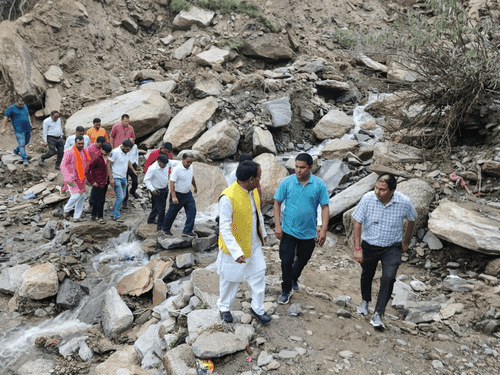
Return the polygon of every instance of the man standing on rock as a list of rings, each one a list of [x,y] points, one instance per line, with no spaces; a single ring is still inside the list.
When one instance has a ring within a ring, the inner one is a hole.
[[[101,136],[105,138],[105,142],[109,142],[108,136],[106,131],[105,129],[101,127],[101,119],[97,118],[94,118],[93,123],[93,127],[88,130],[87,129],[87,134],[90,139],[90,141],[92,144],[96,142],[97,138]]]
[[[128,186],[128,177],[131,177],[132,182],[130,190],[130,194],[128,187],[127,188],[125,197],[122,203],[122,208],[128,208],[128,203],[129,195],[131,195],[138,200],[139,196],[136,192],[138,185],[138,178],[137,174],[139,170],[138,168],[139,158],[138,148],[136,144],[134,138],[130,138],[131,143],[133,145],[129,153],[129,158],[135,172],[134,174],[129,168],[127,171],[127,184]]]
[[[287,177],[280,184],[274,198],[275,235],[281,241],[279,250],[282,272],[282,291],[277,303],[287,304],[293,292],[299,290],[298,279],[311,257],[315,246],[315,239],[321,247],[325,243],[329,217],[329,198],[325,183],[320,179],[311,173],[313,159],[308,153],[300,153],[295,160],[295,174]],[[317,215],[318,205],[321,206],[322,225],[317,230]],[[283,215],[283,223],[281,223],[281,205],[284,201],[285,207]]]
[[[173,159],[173,155],[172,153],[173,147],[171,143],[169,142],[165,142],[162,147],[156,150],[153,150],[148,157],[144,166],[144,173],[147,173],[149,167],[157,160],[160,155],[164,155],[168,157],[169,161]]]
[[[131,137],[135,140],[136,136],[135,135],[134,128],[129,124],[130,120],[130,116],[127,114],[123,114],[121,117],[121,123],[113,125],[112,129],[110,133],[111,144],[114,149],[121,146],[125,140],[130,140]]]
[[[65,151],[72,147],[75,143],[76,139],[76,137],[81,136],[83,137],[84,143],[84,147],[86,147],[90,146],[90,139],[85,133],[85,129],[81,126],[77,126],[75,130],[75,134],[68,137],[64,146]]]
[[[86,172],[87,181],[92,185],[90,200],[92,201],[92,205],[91,220],[98,220],[99,223],[104,224],[103,212],[108,176],[107,166],[104,157],[108,155],[112,150],[111,145],[105,141],[99,150],[101,155],[90,162]]]
[[[133,146],[131,140],[125,140],[122,145],[112,150],[112,151],[108,158],[107,163],[108,174],[110,185],[113,186],[116,196],[113,213],[113,220],[119,222],[124,222],[120,217],[120,207],[125,197],[127,186],[127,170],[130,169],[133,173],[137,174],[133,167],[128,154]]]
[[[354,222],[354,258],[362,265],[361,284],[362,299],[357,312],[367,316],[371,297],[372,283],[379,260],[382,265],[382,274],[376,307],[369,323],[376,328],[384,329],[385,325],[382,319],[387,304],[392,293],[397,271],[401,261],[401,253],[407,251],[409,242],[417,213],[410,199],[402,193],[396,191],[397,181],[393,175],[386,174],[379,177],[376,182],[374,191],[366,193],[360,201],[352,215]],[[407,218],[408,222],[406,233],[403,240],[403,218]]]
[[[162,224],[162,231],[167,236],[173,236],[170,230],[179,211],[184,207],[186,214],[186,220],[182,235],[185,237],[196,237],[196,234],[193,232],[196,213],[196,204],[190,186],[193,185],[195,195],[198,191],[194,177],[194,173],[192,165],[193,161],[193,155],[185,152],[182,156],[182,161],[174,168],[170,177],[170,187],[171,197],[168,211]]]
[[[39,160],[39,165],[43,165],[45,160],[51,157],[57,153],[57,157],[55,165],[55,169],[60,169],[60,165],[64,154],[64,144],[62,138],[63,133],[62,131],[60,115],[58,111],[54,110],[43,122],[43,134],[44,148],[48,145],[49,149],[47,153],[41,156]]]
[[[75,145],[65,152],[61,165],[61,170],[64,182],[63,190],[70,190],[71,196],[64,208],[64,218],[67,219],[71,210],[74,209],[73,221],[76,222],[82,221],[81,216],[86,195],[85,171],[90,161],[90,157],[84,147],[84,141],[82,136],[76,136]]]
[[[264,311],[265,279],[266,265],[262,249],[267,235],[264,227],[264,223],[260,207],[260,197],[257,190],[261,176],[261,170],[260,165],[252,161],[243,161],[237,168],[236,174],[237,180],[222,192],[219,201],[219,218],[220,231],[218,244],[220,249],[217,261],[217,271],[220,276],[220,296],[217,303],[221,318],[224,322],[231,323],[233,319],[230,309],[239,287],[240,282],[246,280],[252,291],[252,300],[250,313],[262,323],[270,323],[271,317]]]
[[[13,104],[7,108],[3,121],[2,133],[4,133],[9,119],[12,121],[12,125],[14,129],[15,135],[18,145],[13,151],[13,156],[20,156],[23,160],[24,165],[29,165],[26,149],[26,145],[29,144],[31,137],[32,126],[29,114],[28,108],[24,102],[25,99],[19,98],[17,103]]]
[[[147,220],[148,224],[157,223],[157,230],[161,230],[161,226],[165,217],[166,201],[168,195],[169,175],[170,177],[169,169],[179,164],[179,161],[169,160],[166,155],[160,155],[157,160],[148,169],[143,182],[150,191],[152,195],[152,210]]]

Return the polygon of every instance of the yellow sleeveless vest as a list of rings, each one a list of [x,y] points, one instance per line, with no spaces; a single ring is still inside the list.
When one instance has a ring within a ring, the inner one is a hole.
[[[246,258],[251,256],[251,241],[252,215],[251,202],[248,193],[236,182],[235,182],[222,192],[219,198],[225,195],[231,199],[233,210],[231,229],[232,233],[235,239],[242,249],[242,250]],[[252,192],[257,211],[257,227],[259,236],[262,241],[262,236],[259,219],[260,207],[260,197],[256,188]],[[226,254],[230,254],[230,253],[225,244],[221,234],[219,234],[218,244],[220,249]]]

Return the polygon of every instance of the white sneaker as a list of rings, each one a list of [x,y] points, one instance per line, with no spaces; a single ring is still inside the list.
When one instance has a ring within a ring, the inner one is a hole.
[[[381,329],[385,329],[386,327],[382,320],[382,316],[377,312],[375,312],[372,316],[370,322],[370,323],[373,327]]]
[[[362,315],[365,315],[365,317],[368,313],[369,306],[369,302],[362,300],[358,308],[357,312]]]

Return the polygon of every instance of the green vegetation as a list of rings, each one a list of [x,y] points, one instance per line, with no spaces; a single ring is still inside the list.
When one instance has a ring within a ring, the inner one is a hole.
[[[185,0],[171,0],[171,9],[175,12],[179,12],[183,10],[188,10],[191,8],[191,4]]]
[[[222,44],[222,46],[227,46],[230,50],[235,49],[233,50],[237,50],[242,47],[244,43],[241,39],[233,37],[230,41],[227,41]]]

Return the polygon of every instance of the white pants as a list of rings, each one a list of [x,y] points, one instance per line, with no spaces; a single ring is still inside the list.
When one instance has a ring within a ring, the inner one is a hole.
[[[72,216],[76,219],[80,217],[83,211],[84,203],[86,196],[85,192],[82,193],[79,193],[71,194],[71,196],[64,208],[64,211],[67,212],[71,211],[71,209],[74,209],[74,216]]]
[[[251,304],[252,308],[257,314],[261,315],[265,312],[263,302],[264,304],[265,290],[265,269],[249,276],[246,280],[250,287],[252,292],[252,300]],[[233,302],[238,291],[240,282],[231,282],[224,279],[223,273],[220,277],[220,281],[219,285],[220,289],[220,297],[217,302],[217,304],[219,311],[229,311],[232,303]]]

